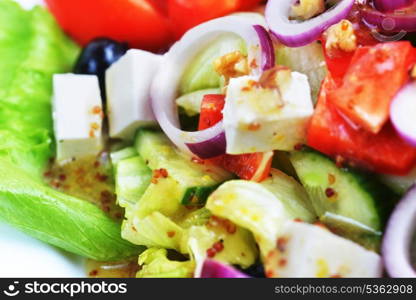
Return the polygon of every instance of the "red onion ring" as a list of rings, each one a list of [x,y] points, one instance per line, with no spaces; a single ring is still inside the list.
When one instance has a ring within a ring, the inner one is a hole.
[[[225,153],[226,143],[222,121],[214,126],[205,130],[193,132],[187,132],[180,129],[175,99],[177,95],[177,89],[183,73],[193,58],[198,54],[200,50],[207,46],[219,36],[225,33],[231,33],[236,34],[243,38],[247,44],[248,60],[260,62],[256,67],[251,69],[252,75],[260,75],[264,69],[274,66],[274,48],[271,40],[266,38],[263,32],[267,31],[252,19],[241,16],[229,16],[210,21],[196,27],[187,32],[181,40],[174,45],[164,57],[160,68],[153,81],[151,90],[152,106],[156,119],[165,133],[178,148],[186,152],[190,152],[204,159],[214,157]]]
[[[416,2],[413,0],[374,0],[374,5],[377,10],[384,12],[391,12],[411,5]]]
[[[342,0],[335,6],[318,16],[306,21],[302,22],[293,21],[289,20],[290,9],[293,3],[293,0],[269,0],[267,4],[265,14],[268,25],[272,34],[283,44],[290,47],[297,47],[304,46],[314,41],[329,27],[337,23],[348,16],[354,4],[355,0]]]
[[[250,278],[247,275],[230,266],[224,264],[216,261],[208,259],[204,261],[201,272],[199,278]]]
[[[389,220],[384,237],[382,247],[383,260],[386,268],[390,276],[395,278],[412,277],[416,277],[416,270],[412,267],[410,255],[411,244],[416,225],[416,185],[413,185],[395,209]]]
[[[398,32],[403,31],[412,32],[416,31],[416,13],[411,13],[405,14],[402,12],[396,11],[398,12],[385,13],[378,10],[369,6],[361,8],[360,14],[364,22],[371,27],[376,27],[384,31],[389,32]]]
[[[395,128],[400,135],[407,141],[412,145],[416,146],[416,124],[414,120],[414,116],[416,111],[416,82],[411,82],[402,88],[392,101],[390,109],[390,118]]]

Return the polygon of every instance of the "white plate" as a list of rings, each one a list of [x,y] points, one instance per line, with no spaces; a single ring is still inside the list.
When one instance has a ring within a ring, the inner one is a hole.
[[[48,245],[26,235],[20,232],[8,225],[0,221],[0,277],[85,277],[84,263],[84,259],[76,255],[70,254]],[[23,5],[23,7],[30,8],[36,4],[44,2],[40,0],[15,0]]]

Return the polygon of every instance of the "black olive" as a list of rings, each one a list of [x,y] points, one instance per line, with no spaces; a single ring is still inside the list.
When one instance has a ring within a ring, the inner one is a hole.
[[[82,51],[74,67],[73,72],[77,74],[86,74],[97,75],[99,80],[102,97],[105,101],[105,71],[114,63],[127,52],[128,48],[127,43],[122,43],[106,38],[98,38],[91,41]]]
[[[240,270],[251,277],[258,278],[266,278],[265,273],[263,265],[261,262],[258,262],[246,269],[243,269],[239,268]]]

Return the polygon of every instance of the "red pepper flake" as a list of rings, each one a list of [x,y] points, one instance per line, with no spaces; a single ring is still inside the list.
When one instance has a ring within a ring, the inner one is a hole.
[[[295,151],[302,151],[304,146],[302,143],[299,143],[295,145],[294,148]]]
[[[344,278],[339,274],[333,274],[335,275],[331,275],[330,278]]]
[[[64,174],[60,174],[58,178],[59,178],[60,181],[65,181],[66,179],[66,175]]]
[[[92,113],[95,114],[101,114],[102,110],[100,106],[94,106],[92,109]]]
[[[109,191],[108,190],[105,190],[101,191],[100,195],[100,199],[101,203],[106,204],[110,203],[111,202],[113,198],[113,194]]]
[[[299,223],[303,223],[303,220],[299,218],[297,218],[292,221]]]
[[[93,165],[94,168],[98,168],[100,166],[100,162],[99,161],[95,161]]]
[[[256,59],[253,59],[250,63],[250,67],[254,69],[258,67],[258,65]]]
[[[52,171],[48,170],[50,171],[47,171],[43,174],[45,178],[46,177],[52,177],[53,174]]]
[[[277,249],[281,252],[285,252],[287,247],[288,239],[285,237],[279,237],[277,241]]]
[[[212,248],[215,249],[216,252],[221,252],[224,248],[224,246],[222,241],[218,241],[220,242],[216,242],[213,246]]]
[[[327,188],[325,191],[326,196],[329,198],[334,197],[336,194],[335,190],[332,188]]]
[[[209,258],[211,258],[215,257],[215,256],[217,253],[215,249],[211,248],[207,250],[206,253]]]
[[[281,259],[280,259],[278,263],[279,267],[283,267],[287,265],[287,260],[283,258]]]
[[[337,155],[335,159],[336,166],[339,168],[343,168],[346,162],[346,159],[340,155]]]
[[[248,125],[248,130],[251,131],[257,131],[261,128],[261,124],[257,123],[258,122],[254,122]]]
[[[274,277],[275,274],[274,271],[270,270],[267,270],[265,275],[266,275],[267,278],[271,278]]]
[[[151,181],[152,184],[157,184],[158,182],[158,180],[156,178],[152,178]]]
[[[314,225],[322,228],[326,230],[328,230],[328,228],[322,223],[318,221],[314,223]]]
[[[153,173],[153,177],[156,178],[167,178],[168,176],[168,171],[166,169],[162,168],[160,169],[154,170]]]
[[[171,231],[167,232],[167,236],[170,238],[173,238],[175,236],[176,232],[174,231]]]
[[[107,181],[108,177],[107,175],[99,173],[96,173],[95,177],[96,179],[97,180],[101,182],[103,182]]]
[[[90,129],[89,133],[89,137],[92,138],[96,137],[95,136],[95,133],[93,129]]]
[[[226,219],[225,225],[226,231],[230,234],[235,234],[237,230],[237,226],[233,223],[227,220]]]
[[[108,206],[103,206],[102,209],[106,212],[110,212],[110,207]]]
[[[121,219],[123,217],[122,213],[118,212],[115,214],[115,216],[117,219]]]
[[[97,276],[98,274],[98,270],[91,270],[93,271],[89,272],[89,276]]]

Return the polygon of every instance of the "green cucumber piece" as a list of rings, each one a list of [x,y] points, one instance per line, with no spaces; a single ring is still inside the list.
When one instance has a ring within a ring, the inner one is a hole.
[[[114,168],[116,168],[119,162],[125,159],[126,159],[137,156],[139,155],[134,147],[128,147],[111,153],[110,155],[112,164],[113,164]]]
[[[136,156],[121,160],[117,165],[115,178],[116,186],[117,203],[122,207],[127,207],[133,205],[139,201],[149,185],[152,177],[152,171],[148,167],[144,161],[140,156]]]
[[[354,220],[376,231],[382,231],[385,221],[396,199],[396,195],[386,187],[372,178],[370,175],[349,169],[344,169],[338,168],[334,162],[325,156],[315,151],[307,149],[303,151],[292,152],[290,158],[300,180],[309,194],[311,200],[314,208],[320,218],[328,212]]]
[[[166,216],[170,216],[177,210],[179,205],[183,204],[188,205],[202,205],[206,200],[209,195],[218,185],[227,180],[232,178],[232,175],[220,168],[210,165],[200,164],[193,161],[191,157],[179,151],[169,140],[163,133],[147,129],[142,129],[138,131],[136,139],[136,150],[152,170],[158,170],[162,169],[166,170],[167,178],[160,178],[150,185],[139,204],[142,205],[142,217],[160,207]]]

